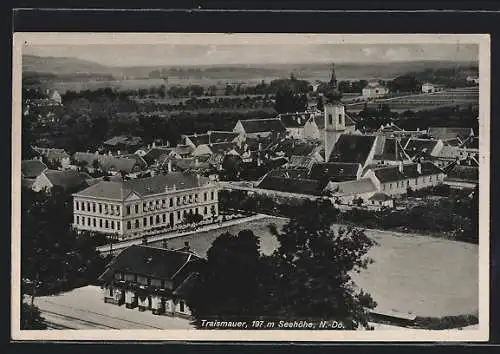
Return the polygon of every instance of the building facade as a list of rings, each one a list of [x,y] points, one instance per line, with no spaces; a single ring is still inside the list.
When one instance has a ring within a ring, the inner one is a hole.
[[[186,217],[189,213],[200,215],[206,220],[213,219],[219,215],[218,202],[218,184],[208,178],[197,175],[180,172],[172,172],[165,175],[159,175],[151,177],[117,182],[102,181],[83,190],[73,195],[74,200],[73,204],[74,216],[73,224],[76,229],[92,231],[115,235],[120,239],[139,236],[146,232],[155,230],[172,228],[186,221]]]

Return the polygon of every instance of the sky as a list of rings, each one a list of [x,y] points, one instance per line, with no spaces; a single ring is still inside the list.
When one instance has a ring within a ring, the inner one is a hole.
[[[109,66],[129,67],[134,66],[152,66],[244,64],[331,63],[329,62],[342,63],[348,62],[357,63],[389,62],[425,60],[478,61],[478,44],[449,44],[434,44],[279,44],[208,44],[204,45],[196,44],[144,44],[134,45],[126,44],[50,45],[24,45],[23,54],[35,55],[45,57],[72,57],[86,60]]]

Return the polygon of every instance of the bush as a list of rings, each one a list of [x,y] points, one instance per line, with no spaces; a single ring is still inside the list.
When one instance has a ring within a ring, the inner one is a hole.
[[[477,315],[469,314],[463,314],[465,315],[439,317],[417,317],[415,320],[415,324],[419,327],[430,330],[437,330],[454,329],[474,325],[479,323]]]

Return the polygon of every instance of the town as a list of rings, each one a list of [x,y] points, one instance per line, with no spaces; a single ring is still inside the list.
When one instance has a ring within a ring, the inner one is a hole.
[[[226,321],[233,316],[255,320],[254,314],[271,317],[290,312],[290,321],[321,313],[330,316],[313,320],[341,321],[347,310],[327,310],[327,285],[317,285],[325,305],[295,306],[302,293],[283,295],[288,288],[321,281],[321,276],[289,275],[290,280],[264,277],[286,267],[275,259],[304,251],[321,253],[310,234],[336,233],[347,254],[346,274],[374,298],[363,303],[345,329],[382,327],[442,329],[477,325],[477,270],[479,166],[479,81],[477,64],[405,71],[391,79],[342,79],[342,64],[328,63],[322,79],[305,80],[298,71],[270,81],[238,81],[204,84],[197,81],[200,72],[176,69],[151,71],[148,78],[160,84],[149,89],[105,86],[107,76],[94,80],[102,87],[77,90],[70,85],[89,79],[81,75],[67,80],[71,89],[58,88],[54,77],[24,69],[22,111],[22,281],[24,329],[168,329],[191,328],[208,321]],[[307,233],[311,246],[290,245],[295,236],[298,244]],[[184,76],[196,82],[183,86],[171,78]],[[268,305],[263,294],[277,295]],[[367,253],[374,263],[361,260]],[[303,269],[314,269],[308,262]]]

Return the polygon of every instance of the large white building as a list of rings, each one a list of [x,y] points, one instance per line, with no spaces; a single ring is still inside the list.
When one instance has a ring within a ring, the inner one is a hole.
[[[389,91],[387,87],[383,86],[377,82],[369,82],[367,86],[362,89],[362,96],[366,98],[374,98],[381,97],[386,95],[390,92]]]
[[[139,236],[145,232],[158,228],[171,228],[183,222],[187,213],[199,214],[206,220],[218,216],[218,187],[217,183],[203,176],[178,172],[172,172],[165,175],[158,175],[153,177],[116,182],[102,181],[83,190],[73,195],[74,220],[73,224],[76,229],[93,231],[116,235],[120,239]]]

